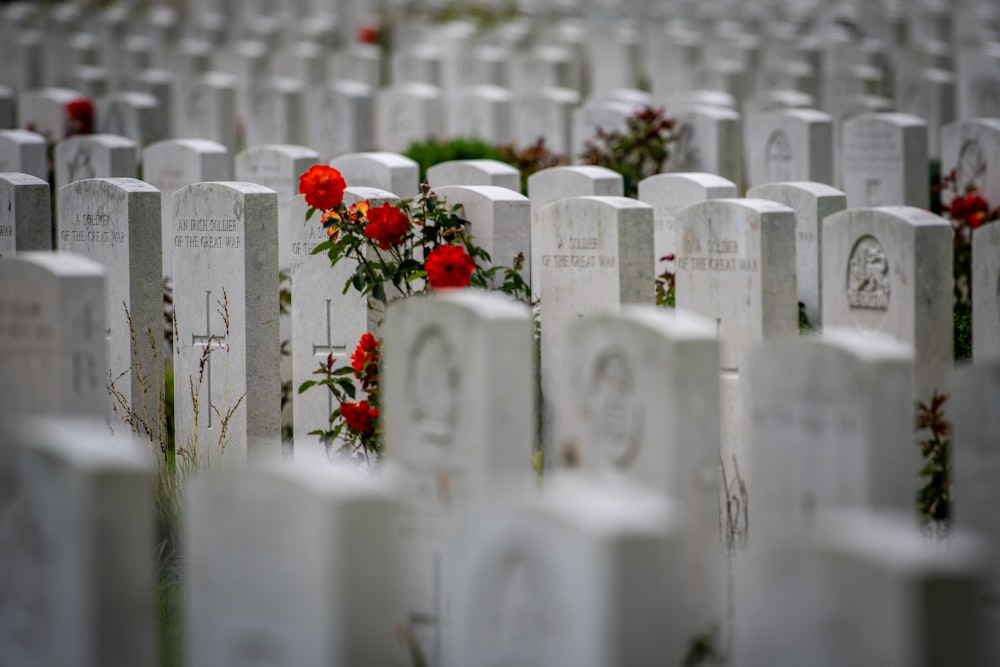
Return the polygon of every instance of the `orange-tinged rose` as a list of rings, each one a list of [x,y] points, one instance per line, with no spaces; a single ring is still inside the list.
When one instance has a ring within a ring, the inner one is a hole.
[[[299,192],[305,195],[305,202],[313,208],[325,211],[337,208],[342,203],[346,182],[339,171],[327,165],[318,164],[312,166],[309,170],[300,176]]]

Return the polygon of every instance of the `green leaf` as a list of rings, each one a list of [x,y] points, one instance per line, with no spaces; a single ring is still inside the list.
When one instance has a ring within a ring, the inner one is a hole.
[[[380,281],[373,286],[372,290],[372,294],[374,298],[383,302],[387,301],[384,286]]]
[[[305,221],[308,222],[311,218],[315,212],[317,210],[313,207],[309,207],[306,213],[305,217]]]
[[[300,385],[298,389],[298,393],[300,394],[317,384],[317,382],[312,380],[307,380]]]

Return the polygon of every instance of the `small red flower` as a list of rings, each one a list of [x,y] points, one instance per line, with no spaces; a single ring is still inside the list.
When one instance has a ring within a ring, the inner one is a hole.
[[[393,206],[386,202],[380,207],[373,207],[368,210],[367,215],[369,223],[363,231],[366,237],[378,243],[379,247],[384,250],[398,244],[409,230],[409,219],[402,210]]]
[[[356,37],[358,43],[367,44],[377,44],[380,38],[380,31],[377,25],[369,24],[363,24],[358,27]]]
[[[455,287],[465,287],[469,285],[471,276],[475,269],[475,264],[463,246],[445,245],[437,248],[430,253],[424,264],[428,282],[432,288],[437,289]]]
[[[952,201],[950,209],[951,217],[958,221],[964,222],[973,228],[977,228],[985,221],[989,211],[989,206],[985,199],[973,192],[962,197],[957,197]]]
[[[373,433],[377,421],[379,417],[379,412],[366,401],[356,402],[357,403],[345,402],[340,403],[340,413],[348,427],[359,433],[366,434]]]
[[[88,99],[83,97],[74,99],[67,103],[65,107],[68,119],[67,135],[82,134],[89,134],[94,132],[94,119],[95,115],[93,103]]]
[[[327,165],[318,164],[312,166],[309,170],[300,176],[299,192],[305,195],[305,202],[313,208],[326,211],[337,208],[341,204],[346,186],[346,182],[339,171]]]
[[[379,370],[378,363],[378,353],[379,343],[372,334],[367,333],[362,336],[358,345],[351,356],[352,366],[356,376],[366,386],[374,382],[377,378]]]

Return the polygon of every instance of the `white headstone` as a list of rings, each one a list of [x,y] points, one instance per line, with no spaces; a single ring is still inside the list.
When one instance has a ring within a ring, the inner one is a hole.
[[[302,220],[292,221],[289,216],[291,198],[297,195],[299,190],[299,177],[313,165],[319,163],[319,153],[305,146],[269,144],[246,149],[235,157],[234,176],[235,180],[258,184],[275,191],[278,195],[279,267],[286,270],[291,266],[291,253],[290,224],[300,224]]]
[[[174,127],[184,129],[174,131],[183,133],[186,137],[216,141],[225,146],[230,152],[235,153],[237,144],[236,109],[236,83],[234,77],[228,74],[219,72],[209,72],[195,79],[179,102],[180,113]]]
[[[449,573],[442,563],[456,517],[492,491],[528,483],[532,477],[532,451],[536,427],[531,315],[526,307],[500,295],[466,290],[452,290],[421,298],[398,301],[389,306],[385,326],[384,366],[380,383],[384,400],[383,423],[386,458],[401,468],[407,510],[400,524],[405,554],[407,621],[429,664],[441,664],[441,628],[451,621],[450,601],[445,598],[440,584]]]
[[[512,118],[512,95],[506,88],[490,85],[481,85],[459,90],[449,103],[450,115],[448,132],[449,136],[478,138],[492,144],[506,144],[512,142],[514,137]]]
[[[931,159],[940,159],[941,155],[940,133],[943,126],[952,122],[956,117],[955,79],[951,72],[946,70],[922,67],[901,70],[897,75],[896,87],[899,110],[903,113],[910,114],[925,120],[928,130],[928,154]]]
[[[513,108],[515,135],[515,143],[520,146],[530,146],[543,139],[547,149],[558,155],[568,156],[571,152],[572,141],[571,132],[574,109],[580,104],[580,93],[574,90],[562,88],[544,88],[514,99]]]
[[[977,361],[996,359],[1000,358],[1000,222],[994,222],[975,229],[972,235],[972,327],[973,359]]]
[[[832,185],[834,181],[832,153],[833,148],[832,119],[827,114],[811,109],[783,109],[749,116],[745,129],[745,153],[748,167],[747,180],[749,187],[776,182],[799,181],[811,181]]]
[[[251,147],[273,144],[302,144],[306,140],[304,92],[303,84],[293,79],[274,77],[250,89],[250,106],[246,124],[245,145]]]
[[[55,158],[55,183],[58,188],[80,180],[98,178],[135,178],[138,172],[136,144],[130,139],[113,135],[77,135],[56,143]]]
[[[673,173],[651,175],[638,183],[638,199],[654,207],[654,243],[656,263],[656,274],[660,275],[664,266],[661,260],[670,255],[676,255],[677,247],[676,221],[675,217],[677,211],[687,205],[711,199],[737,197],[737,189],[734,183],[717,175],[705,173]]]
[[[751,423],[747,483],[752,525],[802,530],[809,526],[816,510],[850,507],[913,513],[916,479],[912,463],[916,448],[912,446],[912,352],[909,346],[883,335],[868,335],[841,329],[826,329],[823,336],[799,341],[766,341],[750,354],[747,381]]]
[[[863,113],[843,121],[841,132],[841,182],[849,207],[876,206],[908,206],[927,208],[930,204],[927,133],[926,122],[913,116],[896,113]]]
[[[20,127],[39,133],[52,142],[58,141],[66,137],[69,126],[67,104],[85,97],[80,91],[64,88],[44,88],[22,91],[19,96],[17,117]]]
[[[811,326],[818,329],[822,322],[822,236],[822,222],[827,216],[845,209],[846,201],[843,193],[827,185],[811,182],[777,183],[763,185],[752,188],[746,193],[749,198],[767,199],[789,207],[795,211],[797,223],[796,244],[796,278],[799,302],[803,305],[806,317]]]
[[[149,184],[133,179],[117,179],[92,179],[74,182],[59,189],[59,215],[57,227],[57,246],[59,250],[76,253],[100,263],[107,271],[105,290],[107,321],[108,363],[100,372],[111,393],[112,408],[118,418],[111,428],[118,441],[130,442],[133,430],[139,438],[150,437],[149,445],[159,448],[160,414],[164,352],[160,343],[164,326],[163,311],[160,192]]]
[[[973,119],[960,121],[946,126],[942,131],[941,175],[948,175],[951,171],[955,171],[955,188],[959,195],[963,195],[971,186],[993,207],[1000,205],[1000,118],[993,119]],[[947,204],[951,202],[950,192],[943,192],[942,203]]]
[[[742,190],[742,151],[739,113],[728,109],[701,105],[686,108],[675,114],[676,125],[675,132],[677,139],[671,147],[665,171],[704,172],[716,174],[733,182]]]
[[[914,400],[929,401],[934,391],[948,393],[953,362],[953,319],[952,227],[948,221],[924,210],[907,207],[882,207],[871,209],[849,209],[826,218],[823,223],[822,248],[823,325],[852,328],[871,333],[880,332],[912,345],[914,349]]]
[[[292,285],[291,326],[292,388],[296,393],[304,381],[317,379],[312,373],[333,354],[335,367],[350,363],[350,356],[363,334],[369,331],[369,307],[364,298],[352,291],[343,294],[343,287],[358,266],[356,259],[345,257],[332,267],[326,254],[311,255],[313,249],[327,238],[317,215],[307,222],[304,217],[308,207],[302,195],[296,195],[290,205],[291,281]],[[324,388],[313,388],[294,397],[294,455],[296,460],[310,462],[327,461],[336,453],[309,432],[328,429],[330,415],[336,407],[331,393]],[[372,188],[347,187],[343,202],[348,206],[366,200],[372,206],[398,202],[398,198],[392,193]]]
[[[25,130],[2,130],[0,134],[0,172],[18,172],[31,175],[41,179],[48,179],[48,173],[49,169],[45,139],[42,135]]]
[[[375,101],[375,131],[376,145],[379,150],[401,152],[405,151],[412,142],[421,142],[441,137],[443,133],[443,120],[441,93],[439,87],[426,83],[401,83],[382,89],[377,93]]]
[[[510,507],[486,507],[475,512],[450,545],[453,561],[446,571],[451,609],[445,667],[488,667],[494,665],[573,665],[579,667],[626,665],[641,667],[681,663],[686,638],[676,629],[684,624],[681,608],[675,604],[676,584],[682,577],[677,553],[684,541],[669,501],[626,485],[602,485],[589,480],[547,478],[545,498],[538,501],[523,500]]]
[[[11,255],[15,252],[51,250],[53,246],[53,231],[51,221],[50,187],[48,182],[34,176],[22,173],[0,173],[0,257]]]
[[[100,264],[81,256],[66,253],[26,252],[0,258],[0,390],[0,403],[8,415],[46,415],[59,416],[82,415],[107,417],[110,403],[103,374],[107,366],[105,270]]]
[[[306,138],[307,144],[319,152],[321,160],[325,162],[343,154],[375,150],[374,95],[371,85],[358,81],[335,81],[328,86],[312,88],[306,91],[305,101],[307,110],[305,121]]]
[[[214,141],[195,139],[170,139],[146,147],[142,152],[143,168],[143,179],[161,191],[163,269],[165,277],[171,274],[174,242],[173,219],[174,212],[173,193],[185,186],[201,182],[230,180],[232,176],[231,158],[225,146]]]
[[[329,165],[340,171],[348,186],[374,188],[385,190],[391,192],[404,199],[415,197],[419,192],[419,165],[413,160],[400,154],[388,152],[371,152],[342,155],[330,161]]]
[[[175,430],[177,443],[202,458],[218,463],[221,458],[236,461],[273,456],[279,451],[280,409],[277,195],[272,190],[248,183],[198,183],[179,190],[174,196],[175,212],[173,218],[174,342]]]
[[[687,574],[671,592],[671,605],[684,613],[672,631],[685,645],[697,635],[707,634],[724,619],[725,594],[723,552],[720,546],[718,474],[719,456],[719,406],[718,343],[714,324],[689,313],[669,311],[648,306],[626,306],[617,316],[609,312],[586,315],[570,326],[565,342],[572,364],[567,366],[557,413],[556,457],[545,462],[547,479],[557,467],[575,467],[613,481],[626,477],[675,500],[681,513],[684,538],[673,566]]]
[[[622,197],[577,197],[556,201],[542,208],[532,223],[532,254],[538,258],[539,273],[532,272],[541,297],[541,359],[542,385],[547,403],[557,400],[567,364],[573,362],[562,344],[570,324],[586,313],[603,309],[615,310],[626,304],[653,304],[655,299],[653,240],[653,209],[646,204]]]
[[[159,100],[151,94],[140,92],[119,92],[105,98],[98,103],[98,132],[125,137],[134,141],[140,151],[144,147],[168,137],[168,120],[169,108],[161,104]]]
[[[0,558],[5,566],[0,572],[0,637],[5,665],[76,665],[82,667],[123,667],[152,664],[157,660],[156,588],[153,496],[150,476],[134,453],[108,445],[103,421],[80,419],[25,421],[18,430],[0,435],[0,485],[5,490],[0,498]]]
[[[399,505],[382,484],[351,469],[284,467],[201,476],[193,479],[186,496],[185,529],[185,658],[190,667],[213,667],[217,665],[402,665],[404,653],[394,632],[405,619],[401,602],[401,566],[406,554],[396,544],[395,525]]]
[[[493,264],[513,269],[519,258],[523,264],[521,274],[526,283],[531,284],[529,260],[531,255],[530,236],[530,200],[509,188],[493,186],[453,186],[435,187],[434,192],[450,206],[461,205],[458,215],[468,221],[467,231],[473,238],[475,244],[489,253]],[[502,273],[493,275],[493,284],[498,285],[503,283],[504,277]]]
[[[506,188],[521,193],[521,175],[519,170],[509,164],[495,160],[487,159],[468,159],[442,162],[429,167],[427,171],[427,182],[433,189],[442,186],[496,186]]]

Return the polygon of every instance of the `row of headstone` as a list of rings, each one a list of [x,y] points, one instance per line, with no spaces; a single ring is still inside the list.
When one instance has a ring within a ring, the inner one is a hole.
[[[540,497],[530,467],[534,425],[531,316],[526,306],[466,290],[392,304],[386,325],[385,470],[378,478],[361,478],[338,469],[261,468],[201,475],[190,485],[186,501],[184,602],[187,664],[261,660],[349,664],[393,659],[417,649],[430,664],[492,664],[534,660],[550,664],[657,664],[681,661],[699,645],[723,650],[720,635],[731,634],[733,664],[769,664],[820,650],[824,664],[948,665],[959,655],[964,665],[986,664],[983,620],[991,614],[985,554],[957,531],[943,550],[916,533],[912,518],[892,519],[892,511],[910,508],[916,474],[908,465],[911,350],[883,337],[832,331],[789,348],[774,344],[750,354],[754,438],[746,474],[730,481],[719,464],[718,341],[713,323],[693,315],[636,307],[615,315],[585,316],[569,328],[567,344],[579,363],[568,368],[557,416],[564,458],[548,462]],[[29,612],[35,623],[4,627],[2,647],[30,660],[71,649],[98,664],[148,664],[153,644],[152,508],[144,465],[108,441],[102,425],[34,423],[2,434],[0,473],[6,478],[0,551],[5,562],[25,564],[2,582],[0,606]],[[972,405],[1000,391],[996,363],[963,369],[955,383],[971,407],[956,414],[956,521],[984,533],[989,554],[996,548],[994,526],[986,521],[990,427]],[[136,630],[128,633],[100,633],[90,625],[106,614]],[[838,624],[837,642],[822,630],[832,617]],[[782,576],[797,586],[767,586]],[[720,497],[718,485],[738,481]],[[47,640],[69,629],[62,643]]]

